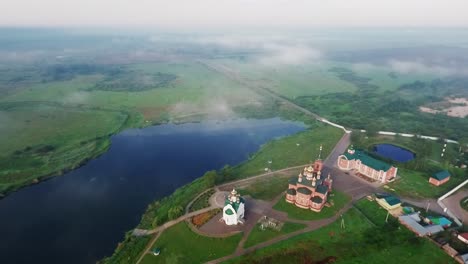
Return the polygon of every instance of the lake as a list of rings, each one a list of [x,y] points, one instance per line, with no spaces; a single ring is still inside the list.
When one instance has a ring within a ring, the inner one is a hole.
[[[130,129],[112,137],[112,144],[109,151],[76,170],[33,186],[29,186],[0,200],[0,263],[94,263],[105,256],[110,256],[117,245],[124,238],[124,233],[137,225],[143,212],[151,201],[169,195],[177,188],[203,175],[206,171],[221,168],[226,164],[234,165],[246,160],[250,154],[259,149],[260,145],[274,138],[296,133],[306,128],[302,123],[281,120],[277,118],[259,120],[241,119],[219,122],[211,121],[178,125],[170,124],[150,127],[142,129]]]
[[[391,144],[378,144],[374,146],[374,152],[379,155],[386,158],[399,162],[407,162],[412,160],[415,158],[415,154],[412,152],[404,148],[399,147]]]

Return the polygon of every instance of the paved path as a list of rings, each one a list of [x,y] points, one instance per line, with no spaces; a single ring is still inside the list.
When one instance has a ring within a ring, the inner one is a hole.
[[[456,216],[458,217],[460,221],[464,222],[468,220],[468,212],[461,207],[460,205],[460,201],[464,198],[468,196],[468,190],[464,189],[460,190],[448,197],[443,200],[444,205]]]

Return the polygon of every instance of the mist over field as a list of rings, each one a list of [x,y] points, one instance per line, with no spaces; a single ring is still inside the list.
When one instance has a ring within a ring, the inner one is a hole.
[[[418,238],[372,200],[355,198],[386,192],[404,201],[416,201],[414,210],[433,215],[446,214],[436,199],[468,178],[468,2],[464,0],[387,0],[329,0],[325,1],[301,0],[171,0],[100,0],[17,0],[0,3],[0,186],[0,263],[103,264],[128,263],[200,263],[225,261],[235,263],[449,263],[453,259],[432,243],[450,243],[461,254],[468,254],[468,246],[456,241],[456,233],[467,228],[445,229],[439,237]],[[246,199],[247,210],[244,225],[225,228],[237,208],[227,209],[226,196],[234,187]],[[370,163],[365,171],[340,166],[349,145],[359,151],[356,159],[366,156]],[[314,180],[302,182],[301,169],[317,159],[324,167],[317,172],[314,162]],[[408,156],[404,161],[378,152],[382,144]],[[430,178],[443,170],[451,175],[444,185],[433,186]],[[275,230],[263,230],[267,216],[273,219]],[[298,203],[296,192],[311,196]],[[435,212],[417,209],[429,203]],[[295,208],[304,201],[310,210]],[[309,183],[304,193],[295,187]],[[455,201],[464,213],[468,205]],[[364,183],[368,171],[371,184]],[[333,182],[319,178],[327,174]]]

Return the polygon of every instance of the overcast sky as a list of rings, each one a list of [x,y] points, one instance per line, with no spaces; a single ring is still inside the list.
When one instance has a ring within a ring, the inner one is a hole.
[[[332,27],[353,26],[426,26],[430,27],[437,26],[447,27],[454,26],[468,27],[468,0],[168,0],[164,1],[156,0],[0,0],[0,25],[45,26],[149,26],[165,28],[193,28],[234,26],[249,27],[304,26],[328,26]]]

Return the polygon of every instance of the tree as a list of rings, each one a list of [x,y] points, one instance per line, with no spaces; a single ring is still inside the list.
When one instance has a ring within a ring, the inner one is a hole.
[[[218,175],[216,171],[215,170],[211,170],[211,171],[206,172],[203,177],[205,185],[206,188],[210,188],[214,186],[218,177]]]
[[[176,206],[171,208],[170,208],[168,212],[168,216],[170,220],[176,219],[177,218],[181,216],[183,212],[183,208],[180,206]]]

